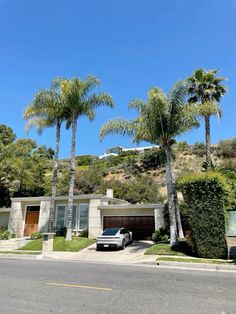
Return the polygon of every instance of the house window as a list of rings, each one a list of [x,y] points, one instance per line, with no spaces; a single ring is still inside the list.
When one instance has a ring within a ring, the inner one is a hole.
[[[65,212],[66,206],[64,205],[58,205],[57,207],[56,224],[56,229],[59,230],[64,227],[65,227],[66,223],[65,222]]]
[[[88,204],[80,204],[79,207],[79,228],[80,230],[87,229],[88,227]]]
[[[72,218],[72,230],[77,230],[77,205],[73,205]]]
[[[73,205],[72,218],[72,230],[80,230],[87,229],[88,227],[88,211],[89,205],[84,203],[85,204]],[[56,222],[56,229],[59,230],[64,227],[66,226],[66,212],[67,206],[65,205],[57,205]]]

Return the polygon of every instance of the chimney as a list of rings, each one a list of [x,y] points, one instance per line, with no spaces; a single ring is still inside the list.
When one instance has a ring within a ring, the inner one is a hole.
[[[107,189],[106,194],[107,197],[113,198],[113,189],[109,188],[111,189]]]

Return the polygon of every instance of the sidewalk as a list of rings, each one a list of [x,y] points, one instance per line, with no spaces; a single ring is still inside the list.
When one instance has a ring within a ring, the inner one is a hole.
[[[30,254],[25,254],[21,251],[21,255],[18,251],[7,254],[0,254],[0,258],[28,259],[33,260],[39,260],[84,262],[99,264],[115,264],[135,266],[143,266],[156,267],[157,269],[166,268],[184,270],[218,271],[232,272],[236,272],[236,265],[222,264],[195,263],[191,262],[162,261],[157,261],[157,255],[144,255],[145,250],[151,244],[143,241],[140,246],[138,243],[128,246],[125,250],[115,251],[95,251],[95,244],[94,244],[78,252],[65,252],[55,251],[45,254],[31,251]],[[158,257],[164,257],[163,255]]]
[[[125,250],[105,251],[96,251],[96,245],[95,243],[84,249],[78,252],[58,252],[54,251],[43,256],[48,259],[58,259],[78,261],[84,262],[111,263],[126,263],[124,264],[151,263],[156,265],[156,256],[144,255],[146,248],[153,244],[149,241],[140,241],[138,242],[134,242],[133,244],[126,247]]]

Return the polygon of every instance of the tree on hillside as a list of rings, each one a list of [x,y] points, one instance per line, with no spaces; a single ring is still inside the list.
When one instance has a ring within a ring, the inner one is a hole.
[[[10,197],[11,197],[10,192],[10,185],[11,181],[8,173],[5,171],[6,159],[10,158],[8,147],[10,147],[8,145],[12,143],[14,141],[16,137],[11,128],[3,124],[0,124],[0,207],[10,207],[11,202]]]
[[[76,139],[77,121],[79,117],[84,116],[88,117],[91,122],[95,117],[95,109],[99,106],[106,105],[113,108],[113,102],[112,98],[108,94],[104,93],[99,94],[91,92],[100,84],[99,80],[92,76],[88,76],[85,80],[82,80],[77,77],[70,79],[63,80],[61,83],[60,88],[63,101],[66,107],[66,117],[67,121],[66,126],[68,128],[72,127],[71,154],[70,165],[69,188],[69,195],[67,213],[67,229],[66,240],[68,241],[72,240],[72,215],[73,203],[74,189],[75,167],[75,155]]]
[[[45,191],[45,172],[49,158],[37,153],[41,148],[37,146],[36,142],[30,139],[19,139],[0,147],[0,203],[5,206],[10,206],[10,197],[23,196],[36,196],[43,195]]]
[[[210,118],[212,115],[221,117],[222,112],[219,103],[222,96],[227,92],[227,88],[221,83],[226,80],[224,77],[216,77],[218,70],[210,70],[198,69],[187,79],[188,87],[188,92],[190,96],[188,100],[191,103],[195,103],[197,106],[198,115],[204,118],[205,122],[205,133],[206,155],[206,168],[210,169],[212,165],[211,156],[211,148],[210,125]]]
[[[105,194],[108,188],[112,188],[114,192],[114,197],[126,200],[132,204],[147,204],[160,202],[162,199],[161,195],[157,191],[158,186],[155,182],[152,177],[146,176],[137,176],[134,180],[123,182],[116,180],[103,181],[98,190],[96,192]]]
[[[35,126],[38,133],[41,134],[44,129],[50,127],[56,127],[56,143],[54,159],[52,181],[52,192],[50,206],[49,227],[49,231],[52,232],[54,223],[55,204],[56,192],[56,185],[58,169],[58,157],[59,153],[60,133],[61,126],[63,122],[65,117],[64,109],[64,103],[60,91],[60,85],[61,79],[55,79],[52,84],[50,89],[44,89],[39,91],[35,96],[31,104],[25,109],[24,113],[24,117],[27,121],[26,128],[27,132],[32,126]]]
[[[13,143],[8,145],[8,151],[11,157],[5,161],[7,171],[11,176],[11,188],[13,191],[13,196],[39,196],[44,194],[45,188],[45,170],[48,158],[45,156],[40,156],[37,152],[37,146],[36,142],[30,139],[18,139]]]
[[[146,102],[139,100],[134,100],[129,104],[129,108],[133,108],[138,110],[139,116],[133,120],[127,120],[119,118],[116,118],[107,122],[102,128],[100,132],[100,138],[103,139],[107,134],[114,133],[131,136],[133,142],[139,142],[143,140],[155,144],[160,144],[165,153],[166,160],[165,164],[166,172],[167,192],[168,196],[169,212],[170,226],[171,246],[175,245],[178,241],[178,237],[182,238],[183,234],[179,210],[176,188],[172,168],[171,146],[174,138],[193,127],[198,125],[196,120],[193,115],[192,108],[192,104],[185,104],[186,85],[179,81],[166,96],[161,89],[155,87],[150,89],[148,93],[148,98]]]
[[[11,128],[4,125],[0,125],[0,207],[10,207],[11,203],[10,197],[21,196],[34,196],[43,195],[46,189],[45,170],[49,162],[50,164],[49,153],[52,151],[44,146],[37,147],[36,142],[30,139],[17,139]]]
[[[14,134],[12,129],[3,124],[0,124],[0,144],[6,145],[10,143],[14,142],[15,138],[16,140],[16,135]]]

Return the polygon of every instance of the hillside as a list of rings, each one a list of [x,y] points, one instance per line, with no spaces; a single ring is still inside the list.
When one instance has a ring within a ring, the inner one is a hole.
[[[101,160],[94,156],[87,155],[85,156],[77,156],[76,161],[75,193],[105,193],[106,188],[113,187],[115,197],[123,198],[133,203],[138,202],[154,202],[166,199],[166,193],[164,159],[164,155],[160,149],[153,149],[153,150],[140,154],[136,152],[126,152],[122,153],[118,156],[112,156]],[[200,143],[193,145],[189,145],[185,142],[179,142],[173,146],[173,168],[176,179],[187,172],[204,171],[205,151],[204,144]],[[236,137],[235,139],[222,141],[218,144],[212,147],[212,159],[214,167],[218,169],[236,170]],[[61,160],[60,165],[58,191],[59,194],[67,194],[68,170],[69,160]]]

